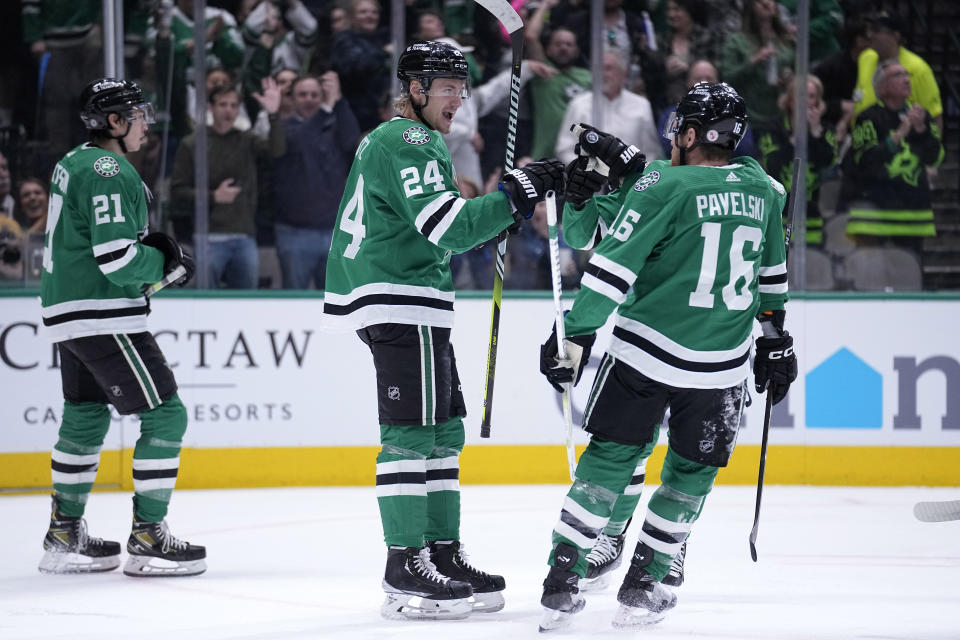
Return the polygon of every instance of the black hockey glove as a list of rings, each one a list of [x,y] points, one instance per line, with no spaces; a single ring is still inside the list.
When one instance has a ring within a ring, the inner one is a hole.
[[[753,366],[755,386],[758,393],[768,392],[772,394],[772,404],[776,405],[785,397],[792,382],[797,378],[798,368],[793,346],[793,338],[785,330],[779,337],[759,337],[756,341],[756,352]]]
[[[592,346],[596,338],[596,333],[591,334],[567,337],[564,342],[567,358],[563,360],[558,359],[558,350],[556,325],[553,330],[548,340],[541,346],[540,355],[540,371],[558,392],[563,392],[562,383],[572,382],[574,386],[578,383],[589,358]]]
[[[547,191],[553,190],[560,196],[564,191],[564,165],[556,159],[543,159],[512,170],[504,176],[498,186],[499,190],[506,193],[514,207],[514,219],[519,223],[523,219],[530,217],[536,204],[544,199]]]
[[[164,256],[164,263],[163,272],[165,276],[182,264],[186,271],[185,275],[173,283],[174,286],[183,287],[192,279],[195,271],[195,265],[191,256],[183,251],[179,244],[167,234],[160,232],[152,232],[140,240],[141,244],[155,248],[161,251]]]
[[[595,157],[607,165],[610,170],[609,176],[611,180],[618,180],[629,172],[642,172],[645,166],[645,157],[636,146],[627,144],[615,136],[598,130],[590,125],[581,123],[573,125],[572,130],[580,129],[579,142],[575,150],[578,155],[582,153]]]
[[[578,209],[582,208],[587,201],[602,188],[607,181],[605,176],[596,171],[587,169],[588,158],[584,157],[578,157],[569,164],[566,169],[566,180],[565,201],[571,204]]]

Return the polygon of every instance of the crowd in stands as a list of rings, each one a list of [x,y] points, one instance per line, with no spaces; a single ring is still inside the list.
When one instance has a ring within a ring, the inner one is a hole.
[[[670,144],[661,134],[679,97],[698,81],[727,81],[745,97],[751,124],[738,153],[756,157],[770,174],[791,188],[796,99],[807,101],[807,245],[814,250],[836,251],[833,261],[859,248],[893,248],[911,253],[921,265],[923,238],[936,234],[930,198],[930,178],[943,157],[941,96],[929,64],[907,48],[903,17],[864,0],[811,0],[810,5],[810,73],[805,96],[795,96],[795,0],[602,0],[603,76],[590,73],[590,4],[585,0],[513,0],[527,27],[516,157],[574,159],[576,140],[569,125],[588,121],[638,146],[649,160],[670,157]],[[193,0],[125,0],[124,10],[126,74],[150,92],[158,114],[148,146],[131,158],[152,194],[151,224],[171,232],[185,245],[194,245],[194,151],[196,127],[206,124],[209,278],[212,287],[323,289],[327,250],[354,150],[363,135],[394,115],[390,6],[377,0],[207,0],[203,43],[195,42]],[[0,281],[36,281],[47,209],[48,180],[54,160],[87,138],[76,111],[81,86],[103,72],[101,0],[22,0],[17,9],[4,8],[6,61],[0,100]],[[471,197],[495,189],[504,159],[510,76],[510,40],[494,18],[471,2],[455,0],[405,0],[407,39],[442,39],[462,49],[470,64],[472,98],[463,103],[447,139],[463,196]],[[549,256],[542,210],[508,248],[506,288],[550,288]],[[490,242],[451,260],[456,287],[489,289],[497,250]],[[586,256],[563,247],[564,287],[576,287]],[[206,52],[205,104],[199,104],[193,63],[198,45]],[[838,187],[826,211],[821,206],[821,189],[827,182]],[[602,123],[593,123],[593,90],[601,91]],[[840,277],[826,288],[845,286]]]

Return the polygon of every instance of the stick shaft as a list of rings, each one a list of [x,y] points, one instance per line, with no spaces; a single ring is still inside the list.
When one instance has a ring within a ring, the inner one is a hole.
[[[504,172],[513,170],[520,90],[520,74],[522,59],[524,31],[522,21],[506,1],[477,0],[479,4],[489,10],[508,28],[512,47],[512,71]],[[507,233],[505,229],[498,237],[492,300],[491,325],[488,342],[484,395],[481,417],[481,438],[490,438],[492,418],[493,397],[499,336],[505,256],[507,241]],[[514,30],[509,27],[519,24]]]

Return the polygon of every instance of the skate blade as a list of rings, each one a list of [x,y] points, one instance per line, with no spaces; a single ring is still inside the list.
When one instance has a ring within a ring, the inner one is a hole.
[[[578,586],[581,592],[590,591],[599,591],[604,589],[609,585],[611,578],[611,573],[609,572],[593,578],[588,579],[586,578],[579,580]]]
[[[621,604],[613,619],[612,626],[617,629],[626,630],[642,628],[660,622],[666,615],[669,609],[665,609],[659,612],[652,612],[647,609],[640,607],[631,607]]]
[[[470,600],[472,604],[474,613],[491,613],[499,611],[503,609],[506,604],[501,592],[495,591],[496,592],[474,593]]]
[[[38,566],[39,572],[53,574],[66,574],[91,573],[111,571],[120,565],[119,555],[99,557],[92,557],[76,553],[70,553],[46,551]]]
[[[131,577],[182,577],[198,575],[204,573],[207,567],[204,559],[178,562],[150,556],[130,555],[123,569],[124,574]]]
[[[565,628],[571,625],[573,615],[582,610],[584,605],[582,599],[578,605],[569,611],[561,611],[544,607],[544,613],[539,625],[539,632],[543,633]]]
[[[414,595],[393,593],[387,593],[385,600],[381,607],[381,615],[385,618],[391,620],[453,620],[466,618],[473,612],[473,605],[470,598],[465,598],[445,600],[436,600]]]

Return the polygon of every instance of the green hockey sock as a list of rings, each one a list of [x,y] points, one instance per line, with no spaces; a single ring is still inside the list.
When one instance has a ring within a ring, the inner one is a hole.
[[[622,534],[633,516],[641,497],[646,475],[646,462],[656,443],[659,428],[656,429],[654,437],[654,441],[643,447],[640,456],[640,460],[634,470],[632,479],[615,502],[610,518],[604,530],[605,535],[616,537]]]
[[[586,574],[587,564],[586,557],[594,545],[597,537],[607,524],[617,499],[631,480],[643,447],[614,443],[594,437],[580,458],[576,473],[576,480],[566,496],[561,514],[552,534],[553,550],[561,543],[566,543],[578,548],[578,559],[570,570],[582,577]],[[554,553],[552,549],[548,562],[554,564]]]
[[[461,417],[455,417],[435,427],[435,447],[426,460],[427,524],[424,534],[425,541],[446,540],[460,540],[460,513],[459,466],[458,457],[464,445],[465,435]]]
[[[134,491],[134,519],[143,522],[160,522],[165,518],[178,474],[182,439],[187,425],[187,412],[177,394],[153,409],[140,413],[141,423],[141,434],[135,446],[132,464]]]
[[[407,426],[381,425],[381,439],[382,447],[377,457],[376,474],[376,491],[383,529],[385,542],[388,546],[423,547],[425,542],[424,535],[427,523],[426,459],[434,449],[434,428],[425,426]]]
[[[653,559],[645,569],[660,581],[666,575],[673,559],[679,551],[703,509],[706,497],[712,489],[718,468],[687,460],[668,449],[661,476],[661,484],[650,499],[643,528],[638,539],[654,550]]]
[[[65,401],[62,422],[59,431],[59,438],[53,449],[51,457],[51,473],[57,509],[61,515],[72,517],[83,517],[86,502],[96,477],[102,445],[110,424],[110,414],[107,405],[93,402],[77,403]]]

